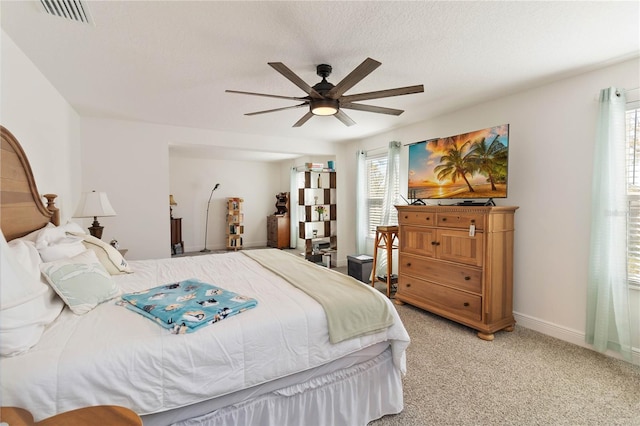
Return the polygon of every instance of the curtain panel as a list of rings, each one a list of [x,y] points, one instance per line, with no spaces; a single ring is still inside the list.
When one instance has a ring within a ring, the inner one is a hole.
[[[399,163],[401,143],[396,141],[389,142],[387,168],[384,184],[385,191],[383,199],[382,210],[382,216],[381,225],[398,225],[397,212],[395,205],[399,196]],[[378,276],[382,276],[386,275],[388,262],[386,250],[378,249],[374,247],[374,250],[378,250],[375,274]],[[392,271],[397,269],[397,259],[393,259]]]
[[[627,229],[629,206],[627,196],[625,118],[625,98],[624,91],[613,87],[601,90],[597,127],[592,181],[591,222],[590,255],[587,294],[587,312],[586,341],[601,353],[608,349],[618,352],[631,362],[631,345],[629,301],[629,290],[627,276]]]
[[[366,254],[367,252],[366,244],[368,221],[367,202],[367,182],[366,159],[366,153],[360,149],[356,154],[357,173],[356,180],[356,250],[357,254]]]

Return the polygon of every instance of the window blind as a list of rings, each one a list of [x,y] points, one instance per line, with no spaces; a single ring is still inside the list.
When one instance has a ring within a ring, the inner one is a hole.
[[[368,232],[369,236],[374,237],[377,226],[381,225],[382,217],[382,208],[385,190],[384,183],[387,168],[388,160],[386,156],[367,158],[366,162],[368,189],[367,200],[368,198]]]
[[[628,110],[626,114],[627,148],[627,191],[629,203],[628,236],[628,255],[628,279],[630,285],[640,286],[640,139],[640,108]]]

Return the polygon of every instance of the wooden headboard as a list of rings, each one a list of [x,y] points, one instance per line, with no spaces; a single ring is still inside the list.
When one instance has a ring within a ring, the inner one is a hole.
[[[29,162],[21,146],[12,133],[0,125],[1,142],[0,149],[0,227],[7,241],[20,237],[43,227],[49,222],[58,225],[60,221],[59,210],[54,206],[55,194],[44,194],[48,201],[46,207],[38,192]]]

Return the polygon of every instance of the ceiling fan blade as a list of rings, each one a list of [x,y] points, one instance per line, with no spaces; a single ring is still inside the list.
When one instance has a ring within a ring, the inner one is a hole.
[[[365,61],[364,61],[327,93],[327,97],[333,99],[337,99],[343,94],[363,79],[381,65],[381,63],[368,57]]]
[[[259,96],[275,98],[293,100],[300,100],[302,101],[307,99],[308,98],[302,97],[293,97],[277,95],[266,94],[251,92],[242,91],[230,90],[225,90],[225,92],[229,93],[242,94]]]
[[[424,92],[424,85],[416,85],[400,88],[390,89],[378,91],[344,96],[340,98],[340,102],[345,102],[347,103],[357,101],[374,99],[418,93]]]
[[[383,107],[369,105],[350,103],[341,103],[340,108],[350,109],[355,110],[370,112],[386,114],[398,116],[404,112],[404,110],[395,109]]]
[[[279,108],[248,113],[244,114],[245,115],[250,116],[268,113],[285,110],[292,109],[300,108],[301,107],[308,106],[308,103],[303,103],[298,105],[292,106]]]
[[[340,110],[338,110],[338,111],[334,116],[347,126],[351,126],[356,124],[355,121],[350,118],[344,111]]]
[[[315,99],[325,99],[319,93],[305,82],[284,64],[279,62],[271,62],[267,64],[269,65],[301,89],[311,97]]]
[[[299,127],[301,126],[309,120],[314,114],[309,111],[299,120],[291,127]]]

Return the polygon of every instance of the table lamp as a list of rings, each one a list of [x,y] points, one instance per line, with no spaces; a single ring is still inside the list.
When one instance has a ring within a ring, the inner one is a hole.
[[[176,206],[177,204],[177,203],[174,198],[172,194],[170,194],[170,200],[169,198],[170,204],[170,218],[173,219],[172,210],[172,206]]]
[[[99,224],[97,217],[117,216],[109,201],[105,192],[96,192],[95,190],[91,192],[84,192],[82,195],[76,211],[73,217],[80,218],[86,218],[93,217],[93,221],[92,226],[88,228],[92,236],[101,239],[104,227]]]

